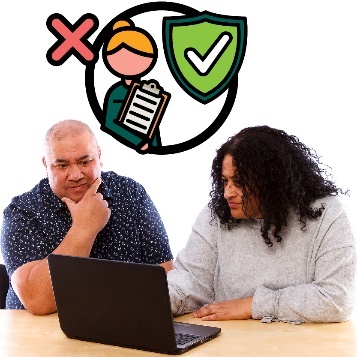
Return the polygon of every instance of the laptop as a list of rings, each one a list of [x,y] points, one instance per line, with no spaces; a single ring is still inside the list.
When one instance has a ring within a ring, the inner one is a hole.
[[[65,335],[70,338],[168,354],[181,354],[198,345],[206,342],[215,337],[221,332],[221,328],[186,323],[174,322],[172,316],[166,274],[165,269],[159,265],[123,262],[99,259],[50,254],[48,258],[49,267],[58,314],[60,326]]]

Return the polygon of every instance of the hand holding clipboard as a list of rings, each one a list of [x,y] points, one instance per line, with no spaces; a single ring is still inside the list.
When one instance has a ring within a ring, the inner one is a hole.
[[[143,81],[140,83],[133,82],[125,101],[117,118],[114,122],[133,132],[143,140],[139,145],[140,148],[150,143],[158,129],[171,96],[170,94],[164,91],[157,81],[153,80]]]

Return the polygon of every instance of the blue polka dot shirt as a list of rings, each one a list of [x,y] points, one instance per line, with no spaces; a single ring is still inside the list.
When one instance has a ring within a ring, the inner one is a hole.
[[[149,196],[141,185],[127,177],[120,176],[110,171],[101,173],[102,181],[99,189],[111,210],[111,215],[107,224],[97,236],[92,248],[90,256],[95,258],[124,261],[157,264],[173,259],[165,228],[158,212]],[[70,213],[66,205],[52,192],[47,178],[42,180],[30,191],[12,199],[10,204],[4,211],[3,224],[1,234],[1,251],[9,276],[20,266],[31,261],[44,259],[60,244],[70,228],[72,222]],[[10,285],[5,308],[12,309],[25,309]]]

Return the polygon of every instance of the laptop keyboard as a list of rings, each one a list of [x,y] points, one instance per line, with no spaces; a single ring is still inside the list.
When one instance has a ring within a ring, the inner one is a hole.
[[[183,345],[192,341],[195,339],[199,338],[199,336],[190,334],[178,333],[176,333],[176,341],[178,345]]]

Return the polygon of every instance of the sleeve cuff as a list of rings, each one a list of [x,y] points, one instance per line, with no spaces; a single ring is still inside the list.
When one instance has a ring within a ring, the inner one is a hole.
[[[170,299],[172,314],[175,316],[181,315],[184,303],[182,296],[178,290],[175,286],[169,283],[168,285],[169,291]]]
[[[252,315],[253,319],[261,319],[267,322],[272,321],[278,318],[278,307],[280,292],[279,290],[275,291],[269,289],[263,286],[257,288],[255,292],[253,297],[252,310]]]

